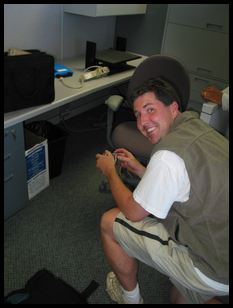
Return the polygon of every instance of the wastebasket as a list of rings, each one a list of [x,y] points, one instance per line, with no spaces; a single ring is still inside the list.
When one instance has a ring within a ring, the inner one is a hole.
[[[33,121],[33,122],[26,124],[25,127],[32,132],[37,135],[46,138],[48,141],[48,150],[49,170],[49,178],[51,179],[60,175],[62,171],[65,149],[68,133],[59,127],[47,121]]]

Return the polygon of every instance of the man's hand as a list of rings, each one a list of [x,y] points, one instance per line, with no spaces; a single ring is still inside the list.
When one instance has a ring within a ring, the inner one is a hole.
[[[110,151],[106,150],[103,154],[96,154],[96,167],[100,169],[105,176],[110,177],[108,176],[112,173],[111,172],[115,171],[115,161],[114,157]]]
[[[125,149],[121,148],[117,149],[113,152],[117,155],[117,158],[120,162],[122,167],[135,174],[141,178],[142,177],[144,173],[146,168],[135,158],[133,154]]]
[[[128,219],[134,221],[139,221],[150,214],[134,200],[132,192],[128,187],[124,184],[116,171],[115,164],[115,160],[113,154],[109,151],[106,150],[103,154],[96,154],[96,167],[99,168],[108,179],[113,197],[118,207]],[[136,169],[141,171],[141,173],[144,173],[145,167],[139,163],[136,159],[131,153],[124,149],[117,149],[114,153],[122,164],[127,167],[131,171]]]

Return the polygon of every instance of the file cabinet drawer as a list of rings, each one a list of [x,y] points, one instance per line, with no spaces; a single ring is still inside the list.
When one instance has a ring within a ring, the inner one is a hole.
[[[178,23],[179,24],[196,27],[211,31],[215,31],[229,33],[229,4],[200,4],[202,5],[194,4],[173,4],[169,5],[168,22]]]
[[[23,123],[12,126],[4,131],[4,219],[8,218],[26,205],[28,200],[27,193],[26,172],[25,153],[24,142],[24,138]]]

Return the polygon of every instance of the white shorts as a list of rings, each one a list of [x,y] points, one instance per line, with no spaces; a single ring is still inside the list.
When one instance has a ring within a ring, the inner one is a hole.
[[[226,296],[226,293],[213,289],[202,281],[196,272],[192,261],[185,246],[179,245],[171,239],[165,227],[156,218],[148,217],[138,222],[133,222],[129,220],[120,212],[115,220],[113,228],[115,238],[126,252],[129,256],[133,257],[146,264],[154,268],[165,275],[169,277],[173,285],[175,285],[190,304],[201,304],[215,296]]]

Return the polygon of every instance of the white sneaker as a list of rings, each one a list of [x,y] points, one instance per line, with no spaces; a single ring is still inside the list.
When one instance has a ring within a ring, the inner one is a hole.
[[[107,274],[106,283],[106,290],[109,295],[111,299],[119,304],[127,304],[124,299],[123,296],[123,292],[120,284],[114,272],[110,272]],[[141,296],[139,304],[144,304],[143,299]]]

